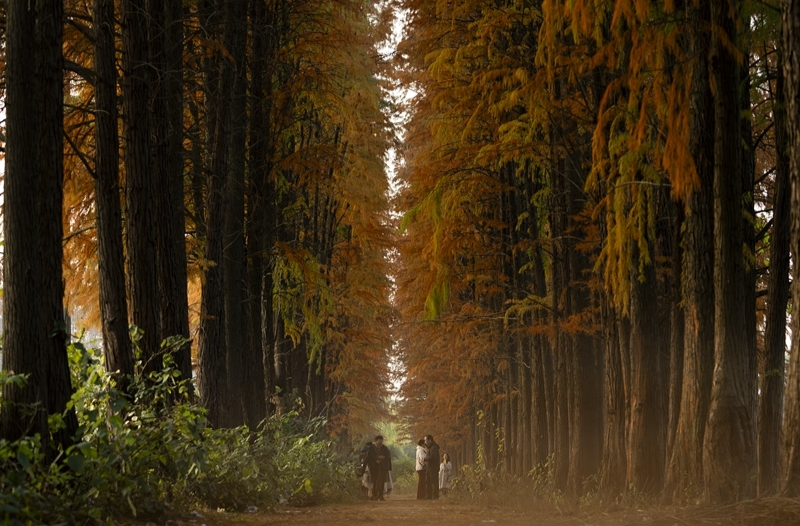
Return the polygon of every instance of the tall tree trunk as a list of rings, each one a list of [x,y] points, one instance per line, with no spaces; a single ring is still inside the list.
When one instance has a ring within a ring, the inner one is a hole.
[[[745,64],[751,64],[750,43],[750,29],[744,24],[739,39],[744,42],[745,51],[742,58],[737,60],[739,75],[740,96],[739,100],[740,148],[741,176],[742,192],[741,196],[742,214],[738,217],[741,223],[743,242],[743,249],[748,255],[743,257],[744,277],[744,326],[746,338],[745,345],[747,365],[744,366],[748,372],[745,390],[749,393],[747,397],[750,404],[750,442],[753,446],[752,460],[753,464],[753,477],[752,491],[756,492],[758,408],[758,346],[756,310],[757,304],[756,290],[758,275],[756,265],[753,261],[756,257],[755,203],[754,199],[756,160],[754,145],[752,108],[750,94],[751,90],[750,73],[749,68],[740,66],[740,60]]]
[[[742,169],[740,157],[739,90],[733,87],[739,85],[738,63],[728,47],[736,40],[734,16],[738,16],[739,5],[725,0],[712,0],[712,23],[718,30],[712,34],[712,56],[711,61],[712,85],[726,89],[715,89],[714,210],[715,254],[714,275],[715,301],[715,364],[709,413],[703,449],[705,489],[707,498],[715,502],[726,502],[749,497],[753,492],[752,475],[755,458],[753,403],[755,370],[751,369],[745,314],[745,273],[742,250],[744,240],[742,216]]]
[[[671,203],[672,226],[671,249],[671,269],[670,322],[669,363],[669,387],[667,437],[665,463],[665,474],[668,470],[674,449],[681,404],[684,366],[685,324],[684,311],[681,300],[683,251],[680,243],[684,222],[683,206],[677,203]]]
[[[568,411],[569,405],[569,367],[571,363],[570,356],[569,335],[560,331],[552,340],[553,370],[553,442],[552,453],[554,457],[554,482],[557,489],[563,491],[567,489],[569,466],[570,423]],[[551,213],[550,222],[553,239],[560,239],[555,245],[553,252],[551,296],[555,310],[553,318],[553,323],[561,323],[568,314],[561,298],[569,283],[568,264],[568,252],[566,247],[567,209],[563,177],[565,163],[561,160],[557,162],[556,168],[550,179],[551,192],[555,205]]]
[[[152,71],[150,117],[154,182],[158,189],[155,193],[157,224],[157,271],[160,294],[160,341],[176,336],[189,338],[186,257],[184,235],[182,142],[183,138],[183,98],[182,75],[183,13],[180,1],[148,0],[150,66]],[[183,378],[191,378],[191,357],[188,342],[169,349]]]
[[[245,344],[244,294],[245,286],[244,212],[246,135],[247,120],[245,55],[246,51],[246,28],[247,10],[244,0],[230,0],[231,15],[235,38],[231,41],[230,51],[234,61],[234,78],[231,106],[230,153],[226,187],[226,201],[224,225],[223,272],[224,289],[226,366],[228,377],[228,417],[230,426],[238,426],[244,423],[243,404],[243,351]]]
[[[694,59],[691,83],[689,127],[689,147],[697,173],[699,185],[685,201],[685,218],[682,237],[683,259],[681,283],[684,312],[684,353],[681,401],[675,438],[667,476],[667,489],[676,497],[682,497],[688,489],[696,491],[703,487],[703,458],[702,449],[709,406],[714,359],[713,218],[712,198],[713,194],[714,139],[713,126],[714,109],[710,85],[707,53],[710,35],[704,28],[710,25],[710,3],[705,0],[696,5],[690,2],[687,7],[687,16],[691,23],[689,50]]]
[[[120,197],[118,123],[115,54],[115,24],[113,0],[94,0],[95,51],[94,61],[96,74],[95,93],[95,150],[95,186],[100,310],[106,371],[122,374],[121,387],[125,387],[124,377],[134,374],[133,359],[127,320],[127,304],[125,290],[124,257]]]
[[[231,123],[231,97],[236,73],[235,66],[229,57],[223,57],[220,62],[218,97],[214,104],[216,110],[212,167],[209,177],[206,216],[206,246],[205,259],[209,262],[202,287],[201,314],[198,349],[200,376],[201,403],[208,411],[209,422],[218,427],[227,425],[228,401],[226,392],[228,375],[226,361],[224,307],[223,260],[223,234],[227,175],[229,168],[229,154]],[[234,12],[228,3],[225,13],[224,41],[225,49],[233,49],[235,42]],[[216,76],[209,71],[209,75],[212,79]]]
[[[571,336],[571,388],[573,399],[571,407],[569,491],[576,496],[583,493],[583,484],[589,477],[597,474],[602,456],[603,427],[602,420],[602,363],[595,344],[597,340],[594,336],[579,331]],[[569,279],[569,286],[567,314],[571,316],[585,315],[591,308],[591,296],[586,281],[591,269],[588,255],[578,247],[574,240],[576,236],[585,236],[577,218],[583,209],[586,198],[584,191],[585,178],[575,162],[568,162],[566,172],[567,224],[566,239]]]
[[[70,328],[66,325],[63,300],[64,286],[62,273],[63,247],[62,205],[63,201],[63,117],[64,95],[63,62],[63,37],[64,7],[63,0],[37,0],[36,5],[37,14],[36,29],[36,74],[39,85],[37,91],[39,148],[36,153],[38,174],[36,187],[39,195],[37,222],[38,257],[41,264],[41,296],[36,297],[40,301],[41,318],[39,330],[46,337],[44,358],[47,370],[47,414],[63,414],[65,426],[54,433],[55,442],[65,448],[72,442],[78,425],[74,410],[65,411],[72,395],[71,380],[66,349]]]
[[[543,459],[540,464],[544,465],[554,454],[556,447],[555,420],[556,408],[555,379],[553,349],[550,339],[545,336],[539,336],[540,345],[542,377],[544,396],[544,401],[546,428],[546,441],[547,447],[543,451]]]
[[[128,276],[129,297],[132,322],[144,333],[139,342],[142,351],[143,374],[160,370],[158,280],[156,259],[157,241],[157,230],[154,218],[155,201],[153,195],[155,180],[151,163],[149,102],[150,96],[149,84],[151,80],[148,49],[148,17],[144,0],[122,0],[123,70],[123,102],[125,131],[126,207]]]
[[[250,32],[252,39],[250,66],[250,80],[248,151],[247,211],[246,222],[247,246],[245,314],[247,327],[246,331],[244,379],[244,420],[253,431],[263,419],[268,416],[264,369],[264,341],[261,322],[262,290],[261,282],[267,255],[264,243],[266,202],[262,191],[267,175],[266,142],[268,135],[266,128],[264,64],[267,59],[265,8],[263,2],[253,2],[250,7]]]
[[[39,122],[37,118],[38,101],[35,95],[37,86],[35,29],[36,25],[36,10],[29,0],[8,0],[6,4],[6,132],[3,229],[5,241],[3,263],[3,371],[29,375],[24,389],[9,383],[4,386],[0,431],[3,437],[10,440],[37,433],[44,437],[48,436],[46,402],[48,398],[45,341],[47,333],[42,333],[40,317],[42,285],[40,276],[44,266],[30,241],[37,238],[37,214],[39,191],[36,183],[38,175]],[[33,414],[28,413],[20,404],[38,404]],[[46,453],[50,445],[45,440],[43,445]]]
[[[764,356],[761,369],[761,395],[759,399],[758,434],[758,495],[767,495],[775,493],[780,473],[780,432],[783,418],[786,341],[786,326],[787,304],[789,297],[789,250],[791,222],[790,207],[789,158],[787,148],[786,112],[784,94],[784,74],[780,64],[777,71],[776,91],[773,109],[777,160],[773,202],[773,225],[770,237],[769,274],[764,343]]]
[[[166,75],[167,109],[169,116],[169,124],[167,138],[169,146],[170,201],[172,226],[171,232],[172,236],[170,248],[173,252],[172,263],[173,267],[172,274],[171,302],[175,312],[175,321],[174,334],[189,339],[189,326],[188,285],[186,243],[186,221],[184,201],[184,104],[183,83],[184,71],[183,60],[184,38],[184,8],[181,2],[168,1],[167,6],[165,24],[166,28],[166,54],[168,71]],[[172,351],[182,378],[188,379],[193,377],[191,350],[191,345],[188,341],[184,345]]]
[[[522,476],[530,472],[533,467],[533,441],[535,440],[533,432],[534,427],[532,410],[533,402],[533,375],[537,373],[534,367],[532,338],[526,337],[521,340],[521,353],[522,363],[519,369],[520,395],[520,408],[518,433],[520,448],[519,471]]]
[[[167,82],[168,67],[166,53],[166,11],[165,0],[147,0],[149,65],[150,75],[150,121],[153,181],[157,188],[155,192],[155,212],[157,228],[156,234],[157,252],[157,275],[160,303],[159,307],[160,323],[159,342],[178,333],[178,315],[174,299],[174,251],[172,245],[174,239],[173,228],[172,193],[174,186],[171,180],[174,175],[171,171],[175,165],[170,156],[177,152],[172,151],[169,138],[171,122],[168,103]]]
[[[552,414],[552,364],[548,340],[544,335],[536,334],[530,340],[532,356],[531,361],[531,384],[532,406],[530,410],[532,419],[530,435],[533,441],[531,457],[531,467],[543,465],[548,461],[549,449],[550,423],[547,416]],[[539,211],[535,204],[534,196],[540,183],[534,180],[535,175],[531,173],[527,181],[527,198],[530,227],[529,232],[532,256],[532,288],[535,295],[543,300],[547,297],[547,286],[542,247],[540,240],[539,225],[540,220]],[[547,323],[547,314],[538,311],[534,315],[533,324],[540,325]]]
[[[782,65],[785,78],[785,90],[787,133],[787,151],[790,161],[789,169],[791,194],[790,200],[791,220],[790,246],[792,255],[796,263],[800,254],[800,0],[782,0],[783,54],[783,61]],[[787,375],[786,396],[786,405],[782,437],[782,465],[781,490],[784,495],[796,497],[800,495],[800,316],[796,312],[800,302],[800,264],[793,265],[791,290],[793,310],[791,322],[792,336],[790,364]]]

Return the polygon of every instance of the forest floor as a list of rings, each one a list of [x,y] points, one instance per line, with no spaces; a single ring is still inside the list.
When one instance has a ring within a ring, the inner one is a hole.
[[[640,509],[618,507],[612,510],[570,512],[545,503],[539,507],[531,501],[524,506],[525,511],[508,507],[480,505],[451,498],[443,498],[436,501],[418,501],[410,495],[390,495],[384,502],[362,501],[344,504],[328,504],[306,508],[281,507],[277,509],[251,514],[211,513],[202,518],[188,521],[167,521],[167,526],[340,526],[364,524],[378,524],[385,526],[567,526],[785,526],[800,525],[800,502],[792,499],[761,499],[731,506],[699,506],[684,508],[662,508]]]

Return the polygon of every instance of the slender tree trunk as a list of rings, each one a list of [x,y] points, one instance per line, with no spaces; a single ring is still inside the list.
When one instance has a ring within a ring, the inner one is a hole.
[[[94,0],[95,51],[94,61],[96,74],[95,93],[95,136],[96,179],[95,184],[100,309],[106,371],[120,373],[121,387],[126,387],[124,377],[134,375],[133,359],[127,320],[127,304],[125,290],[124,257],[120,197],[118,123],[114,33],[115,29],[114,0]]]
[[[150,117],[154,182],[159,190],[155,194],[157,225],[157,271],[160,294],[160,341],[176,336],[189,338],[186,258],[184,236],[182,139],[183,129],[182,46],[183,42],[182,7],[180,2],[160,0],[148,0],[150,61],[151,71],[150,89],[151,93]],[[169,349],[183,378],[191,378],[191,364],[190,345],[184,344]]]
[[[519,466],[520,474],[524,476],[533,468],[533,440],[534,442],[532,409],[533,403],[533,375],[535,371],[534,367],[532,338],[526,336],[521,343],[522,363],[520,369],[520,403],[519,428],[520,458]]]
[[[163,341],[169,337],[180,334],[178,305],[176,301],[177,280],[179,276],[175,275],[176,265],[175,234],[173,230],[175,226],[173,205],[175,200],[172,194],[175,189],[174,178],[175,163],[171,156],[181,154],[174,147],[171,136],[171,129],[173,116],[170,112],[170,102],[174,103],[168,89],[174,87],[168,81],[168,76],[171,72],[167,62],[167,42],[166,9],[165,0],[147,0],[150,80],[150,116],[153,180],[157,188],[155,195],[155,213],[158,227],[156,232],[157,252],[157,274],[160,302],[159,308],[160,322],[159,341]]]
[[[261,282],[267,255],[264,243],[264,234],[266,226],[266,204],[262,189],[267,176],[266,141],[268,136],[266,128],[264,76],[264,64],[266,60],[265,7],[262,2],[253,2],[250,8],[252,47],[250,64],[249,135],[248,194],[246,225],[247,241],[247,254],[246,277],[247,282],[245,315],[247,324],[245,348],[246,352],[244,372],[244,421],[252,431],[268,415],[264,368],[264,337],[262,333],[261,312],[263,299]]]
[[[745,48],[742,59],[737,59],[739,74],[740,97],[739,101],[740,147],[741,176],[742,192],[741,197],[742,213],[739,217],[741,223],[743,242],[743,249],[749,256],[743,257],[744,277],[744,325],[746,338],[745,345],[747,365],[743,366],[748,373],[746,377],[747,384],[744,388],[750,405],[750,442],[753,446],[752,463],[753,461],[752,488],[753,493],[757,488],[757,443],[759,390],[758,381],[758,364],[759,360],[756,311],[757,303],[756,291],[758,275],[756,265],[747,259],[756,257],[756,230],[754,224],[756,215],[754,197],[756,163],[754,144],[752,108],[750,94],[751,90],[750,73],[749,68],[740,66],[740,60],[745,64],[751,64],[750,44],[751,32],[746,23],[741,26],[739,38]]]
[[[62,206],[63,198],[63,110],[64,102],[63,57],[63,37],[64,7],[63,0],[37,0],[36,5],[37,14],[36,29],[36,74],[39,85],[37,91],[39,148],[36,154],[38,174],[37,183],[38,198],[37,221],[38,258],[41,264],[41,296],[39,296],[41,321],[39,329],[46,338],[44,355],[47,372],[47,414],[63,414],[66,427],[55,432],[53,437],[57,444],[65,448],[72,443],[78,425],[74,410],[65,411],[72,395],[72,389],[66,347],[71,329],[66,325],[63,300],[64,288],[62,272],[63,246]]]
[[[569,381],[570,377],[568,356],[569,348],[565,343],[568,338],[565,334],[558,338],[559,344],[554,346],[554,432],[554,478],[556,487],[562,491],[566,491],[569,471],[569,421]]]
[[[231,97],[235,76],[235,66],[226,56],[220,60],[221,68],[218,78],[211,70],[208,76],[219,79],[218,98],[213,104],[216,109],[212,169],[209,176],[206,216],[206,247],[205,258],[209,264],[202,287],[201,314],[198,351],[199,358],[201,403],[208,411],[209,421],[216,427],[226,426],[228,413],[226,389],[228,377],[226,363],[224,306],[223,261],[223,232],[227,175],[229,168],[229,152],[231,125]],[[233,23],[233,14],[229,4],[226,9],[224,34],[225,48],[231,50],[234,46],[236,28]]]
[[[680,414],[684,365],[685,323],[684,311],[681,300],[683,251],[680,243],[684,220],[684,213],[681,205],[677,203],[672,203],[671,208],[672,215],[671,268],[670,323],[669,362],[669,386],[668,409],[667,438],[665,474],[669,471],[669,466],[675,446],[675,441]]]
[[[177,366],[183,379],[193,377],[189,325],[188,288],[186,243],[186,219],[184,201],[184,96],[183,92],[184,72],[183,60],[184,38],[184,8],[181,2],[168,1],[166,8],[166,53],[167,65],[166,82],[167,110],[169,114],[169,124],[167,138],[169,146],[170,202],[172,227],[171,232],[172,269],[171,301],[175,314],[174,334],[187,338],[187,343],[172,351]]]
[[[244,295],[245,285],[244,210],[247,113],[246,94],[246,73],[245,69],[247,8],[244,0],[231,0],[230,6],[235,38],[231,40],[230,51],[233,57],[234,75],[231,109],[231,123],[229,153],[229,167],[227,172],[223,259],[224,287],[226,367],[228,375],[228,416],[230,425],[238,426],[244,423],[243,354],[245,343]]]
[[[789,171],[791,194],[790,200],[791,220],[790,249],[796,263],[800,254],[800,0],[782,0],[783,54],[783,61],[782,65],[785,78],[785,90],[787,133],[787,152],[790,160]],[[791,292],[794,309],[791,321],[792,337],[790,363],[787,375],[786,396],[786,406],[783,425],[782,442],[782,463],[781,490],[784,495],[795,497],[800,496],[800,316],[795,313],[800,302],[800,265],[795,263],[792,270]]]
[[[555,487],[562,491],[567,489],[569,466],[570,423],[569,414],[569,372],[571,349],[568,335],[560,331],[552,340],[553,370],[553,445],[552,450]],[[569,314],[563,302],[562,296],[569,283],[568,264],[568,252],[566,247],[567,209],[564,185],[564,161],[559,161],[550,181],[554,205],[550,220],[553,238],[560,240],[555,245],[553,257],[552,288],[552,295],[555,312],[553,318],[553,323],[560,323]]]
[[[721,34],[712,33],[712,85],[730,87],[715,91],[714,208],[715,255],[714,276],[715,298],[715,364],[708,420],[703,446],[704,473],[706,497],[713,502],[727,502],[749,497],[753,492],[752,476],[755,458],[753,404],[755,371],[751,369],[745,314],[745,272],[742,253],[744,238],[742,230],[742,168],[740,160],[739,103],[739,77],[736,59],[721,38],[736,41],[734,16],[738,16],[739,5],[725,0],[712,0],[712,22]]]
[[[758,495],[775,494],[780,473],[780,433],[783,417],[786,343],[786,326],[787,304],[789,297],[789,250],[791,222],[790,207],[789,158],[787,148],[786,112],[784,94],[785,87],[783,70],[779,65],[777,73],[777,89],[773,109],[777,160],[773,202],[773,225],[770,237],[769,273],[766,324],[764,340],[765,351],[761,369],[761,395],[759,399],[758,434]]]
[[[544,335],[538,334],[530,337],[531,353],[531,387],[532,405],[530,409],[532,421],[529,437],[533,440],[531,456],[531,466],[527,469],[546,464],[549,453],[550,423],[547,418],[552,412],[552,404],[547,402],[552,400],[552,364],[546,365],[549,355],[549,343]],[[535,204],[534,196],[538,188],[538,184],[531,172],[527,181],[527,197],[529,220],[529,235],[531,243],[532,277],[532,286],[534,294],[543,300],[547,294],[547,284],[544,266],[544,262],[539,230],[539,211]],[[540,325],[547,323],[547,314],[538,311],[533,317],[533,324]]]
[[[151,163],[149,101],[151,80],[148,49],[148,17],[144,0],[122,0],[123,70],[123,100],[125,132],[126,209],[128,274],[129,297],[132,321],[143,333],[139,343],[142,351],[143,369],[144,374],[160,370],[158,280],[156,259],[157,241],[157,229],[154,219],[155,200],[153,195],[155,180]]]

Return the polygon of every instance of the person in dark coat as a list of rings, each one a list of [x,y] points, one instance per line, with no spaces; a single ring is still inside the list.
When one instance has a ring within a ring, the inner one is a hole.
[[[391,457],[389,450],[383,443],[383,435],[377,435],[367,453],[366,462],[369,469],[373,486],[371,500],[384,500],[384,492],[385,484],[388,479],[388,473],[392,470]]]
[[[426,460],[427,471],[426,484],[426,499],[439,499],[439,479],[440,457],[439,445],[434,440],[433,436],[429,434],[425,437],[425,442],[428,450]]]

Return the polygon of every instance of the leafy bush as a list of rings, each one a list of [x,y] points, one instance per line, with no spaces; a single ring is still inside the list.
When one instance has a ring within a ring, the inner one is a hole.
[[[150,516],[163,513],[167,509],[187,509],[191,506],[238,509],[251,505],[266,506],[280,502],[307,504],[322,498],[340,498],[352,490],[346,463],[337,458],[333,442],[324,434],[324,419],[304,420],[291,411],[264,422],[254,434],[244,426],[233,429],[211,429],[202,408],[191,401],[188,380],[181,380],[168,353],[164,355],[164,369],[147,377],[129,378],[125,394],[118,388],[117,379],[103,371],[98,353],[75,343],[69,349],[74,385],[80,386],[71,401],[79,420],[78,440],[51,463],[45,462],[41,450],[41,437],[27,437],[16,442],[0,441],[0,524],[73,523],[119,515]],[[25,382],[23,377],[2,376],[0,383]],[[60,425],[59,418],[52,418],[52,426]]]
[[[393,471],[392,473],[394,485],[394,490],[398,493],[416,493],[417,477],[415,467],[416,463],[415,458],[411,458],[404,456],[393,460]]]
[[[486,469],[482,454],[482,445],[479,441],[477,448],[477,463],[473,465],[464,465],[454,477],[451,487],[453,496],[458,499],[489,506],[498,506],[524,510],[533,507],[539,509],[546,503],[557,505],[563,502],[562,494],[555,486],[553,457],[549,457],[545,464],[536,465],[526,476],[521,477],[513,476],[502,470]]]

